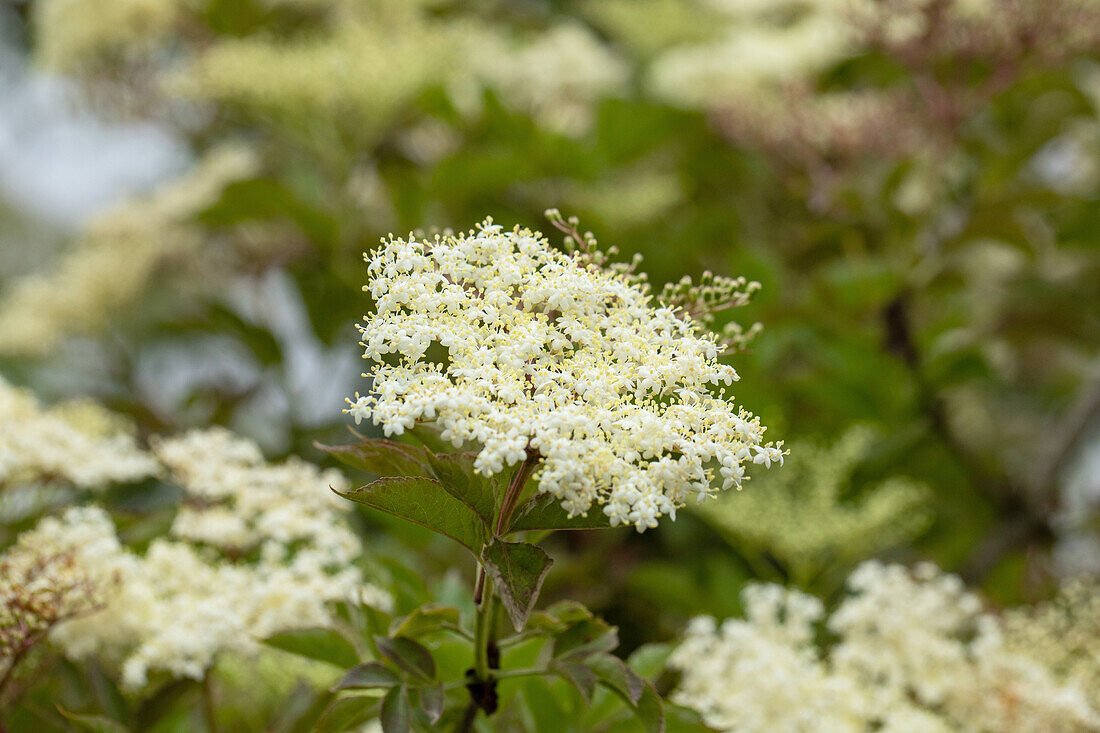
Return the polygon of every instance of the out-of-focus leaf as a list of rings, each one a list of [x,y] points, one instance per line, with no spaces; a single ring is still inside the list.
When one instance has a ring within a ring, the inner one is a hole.
[[[330,705],[314,729],[314,733],[343,733],[356,728],[375,716],[378,706],[378,702],[376,697],[364,695],[354,695],[339,698]]]
[[[399,667],[409,673],[423,680],[431,680],[435,678],[436,670],[435,663],[430,651],[424,646],[413,640],[403,636],[393,637],[384,637],[380,636],[375,638],[375,643],[380,653],[392,661]]]
[[[460,615],[458,608],[427,605],[416,609],[406,617],[395,619],[390,626],[389,636],[404,636],[412,638],[441,629],[459,629]]]
[[[347,689],[360,689],[383,688],[391,687],[400,681],[399,677],[392,671],[378,662],[369,662],[355,666],[347,671],[341,680],[331,690],[336,691]]]
[[[625,698],[634,706],[638,704],[644,690],[645,682],[619,658],[606,653],[597,653],[586,659],[585,664],[591,668],[597,676],[600,682],[607,686]]]
[[[555,658],[573,661],[580,661],[593,654],[613,651],[618,645],[618,637],[617,628],[608,624],[601,619],[593,617],[576,621],[554,639],[554,654]]]
[[[664,671],[668,658],[674,649],[673,644],[663,643],[652,643],[643,645],[632,652],[627,661],[627,665],[636,673],[643,678],[653,681]]]
[[[595,671],[583,663],[560,660],[556,660],[551,664],[550,668],[572,684],[582,696],[586,703],[590,703],[599,679]]]
[[[328,663],[344,669],[359,663],[359,656],[354,646],[342,635],[333,629],[321,628],[309,628],[281,632],[263,640],[267,645],[308,658]]]
[[[406,688],[402,685],[391,689],[383,699],[380,716],[383,733],[408,733],[410,729],[411,710],[408,699]]]
[[[442,683],[434,685],[428,685],[420,687],[418,692],[419,696],[419,707],[427,717],[430,723],[434,725],[439,722],[443,712],[445,700],[444,688]]]
[[[57,708],[59,713],[72,722],[81,730],[93,733],[126,733],[127,727],[117,721],[101,715],[72,713],[58,704]]]

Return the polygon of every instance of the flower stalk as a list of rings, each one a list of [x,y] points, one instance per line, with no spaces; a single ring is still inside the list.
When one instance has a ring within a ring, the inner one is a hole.
[[[492,688],[494,674],[492,670],[497,666],[496,637],[500,606],[500,602],[496,597],[491,583],[486,584],[486,567],[480,565],[473,598],[477,606],[477,615],[475,623],[475,654],[474,673],[476,682]],[[506,491],[493,526],[493,539],[499,538],[506,530],[525,487],[540,462],[538,453],[529,449],[525,459],[516,470]],[[473,700],[471,704],[479,704],[485,709],[484,701]],[[487,714],[493,712],[486,709]]]

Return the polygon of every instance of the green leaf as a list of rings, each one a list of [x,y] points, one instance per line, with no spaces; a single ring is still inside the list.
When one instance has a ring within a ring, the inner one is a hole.
[[[591,668],[582,663],[560,660],[556,660],[550,665],[551,669],[572,684],[578,691],[584,699],[586,703],[590,703],[599,679],[597,675]]]
[[[638,704],[644,690],[645,682],[619,658],[606,653],[597,653],[587,659],[586,664],[593,670],[599,681],[625,698],[634,706]]]
[[[444,688],[441,682],[440,684],[426,686],[419,688],[419,704],[420,708],[428,718],[429,722],[434,725],[438,723],[443,713],[445,700]]]
[[[392,637],[379,636],[374,638],[379,652],[408,673],[425,680],[433,680],[436,673],[435,662],[429,650],[417,642],[404,636]]]
[[[413,428],[406,430],[405,434],[418,442],[431,453],[443,454],[453,452],[456,448],[448,441],[444,441],[441,437],[441,431],[436,425],[428,423],[418,423]]]
[[[547,608],[546,612],[564,624],[570,624],[576,621],[594,618],[594,614],[582,604],[576,601],[567,599],[556,602]]]
[[[486,571],[494,583],[494,587],[504,606],[517,632],[522,631],[535,604],[543,581],[552,564],[551,558],[539,547],[525,543],[513,543],[497,540],[484,547],[481,556]]]
[[[527,630],[542,632],[549,635],[556,635],[565,631],[574,622],[582,619],[593,618],[593,614],[581,604],[570,600],[564,600],[556,603],[543,611],[535,612],[528,618]]]
[[[442,629],[460,629],[460,613],[458,608],[428,605],[416,609],[408,615],[394,620],[389,627],[389,636],[403,636],[415,638],[428,633]]]
[[[674,649],[674,645],[667,643],[650,643],[637,648],[629,657],[627,661],[628,666],[641,677],[654,681],[664,670],[668,659]]]
[[[368,439],[359,444],[343,446],[329,446],[315,442],[314,446],[346,465],[385,477],[424,476],[428,474],[427,463],[429,452],[421,448],[383,439]]]
[[[409,733],[410,727],[411,710],[408,700],[406,687],[402,685],[391,689],[383,699],[380,716],[383,733]]]
[[[332,629],[320,628],[292,630],[278,633],[264,640],[265,644],[288,652],[343,668],[354,666],[359,662],[359,656],[354,646],[338,632]]]
[[[501,474],[491,477],[482,476],[474,470],[475,453],[447,453],[445,454],[431,454],[428,459],[430,470],[448,492],[472,506],[480,515],[487,525],[492,526],[493,519],[496,515],[498,501],[502,500],[506,488],[502,483]]]
[[[377,698],[363,695],[341,697],[330,705],[313,730],[316,733],[344,733],[361,725],[373,717],[378,706]]]
[[[336,492],[343,497],[420,525],[456,540],[478,556],[489,537],[489,528],[476,511],[468,504],[452,495],[435,479],[424,477],[388,477],[379,479],[359,489],[344,493]]]
[[[342,679],[330,689],[334,692],[346,689],[390,688],[401,680],[392,670],[377,662],[368,662],[356,666],[347,671]]]
[[[697,711],[667,702],[662,700],[662,707],[665,714],[667,730],[671,733],[713,733],[713,729],[703,723],[700,715]]]
[[[609,652],[618,646],[617,628],[596,617],[576,621],[554,638],[554,658],[578,661],[596,653]]]
[[[329,695],[318,691],[304,680],[300,678],[282,701],[264,729],[265,733],[300,733],[314,728],[316,723],[328,707]],[[137,730],[147,730],[136,725],[132,727]]]
[[[662,700],[651,683],[645,682],[641,696],[634,710],[636,716],[643,725],[647,733],[664,733],[666,724]]]
[[[539,494],[518,507],[514,514],[513,519],[506,531],[543,530],[573,530],[602,529],[610,527],[608,517],[597,509],[590,510],[586,516],[577,516],[570,518],[561,505],[560,499],[548,494]]]
[[[75,724],[78,729],[95,733],[127,733],[127,727],[115,720],[100,715],[88,714],[80,714],[71,712],[58,705],[57,708],[60,714]]]

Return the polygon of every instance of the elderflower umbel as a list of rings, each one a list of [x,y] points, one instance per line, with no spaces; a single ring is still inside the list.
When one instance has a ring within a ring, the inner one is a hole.
[[[980,599],[967,591],[960,580],[924,563],[913,569],[871,561],[860,566],[849,578],[849,593],[823,624],[837,640],[827,648],[820,645],[817,627],[825,615],[823,604],[811,596],[774,585],[752,585],[743,592],[746,619],[729,619],[719,625],[706,616],[693,621],[668,663],[684,675],[671,699],[699,711],[708,725],[724,731],[769,731],[787,733],[810,730],[861,733],[871,730],[932,733],[1006,731],[1037,733],[1100,730],[1100,711],[1089,702],[1087,689],[1043,661],[1004,643],[1006,625],[1001,618],[983,611]]]
[[[128,433],[125,421],[120,421],[101,407],[87,401],[62,403],[52,407],[43,407],[31,392],[14,387],[0,377],[0,486],[6,487],[60,480],[82,488],[99,489],[110,483],[141,480],[157,472],[159,467],[154,459],[139,448],[133,436]]]
[[[685,312],[654,300],[642,276],[623,266],[600,266],[607,261],[588,236],[581,250],[568,253],[554,249],[540,234],[518,227],[509,231],[487,220],[468,234],[423,241],[390,238],[368,256],[368,291],[377,307],[360,328],[373,382],[372,393],[350,402],[349,414],[381,425],[387,435],[400,434],[420,421],[436,421],[452,444],[480,443],[475,466],[488,476],[537,454],[541,461],[535,477],[539,490],[555,495],[571,515],[584,514],[597,502],[614,525],[632,525],[642,532],[696,493],[700,500],[714,493],[713,483],[720,475],[722,489],[741,485],[747,463],[783,462],[781,445],[765,444],[759,419],[731,404],[725,388],[738,378],[733,368],[719,362],[718,340]]]

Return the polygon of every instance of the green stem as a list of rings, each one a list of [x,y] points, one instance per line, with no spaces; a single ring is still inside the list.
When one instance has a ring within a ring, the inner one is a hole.
[[[513,514],[524,487],[537,466],[539,457],[537,453],[529,453],[527,457],[517,470],[507,490],[494,526],[494,536],[498,537],[505,532]]]
[[[495,673],[495,677],[499,679],[514,678],[527,676],[554,675],[555,673],[548,669],[534,668],[523,668],[521,669],[499,671]]]
[[[496,601],[491,583],[478,607],[475,628],[475,674],[480,681],[488,681],[490,674],[488,655],[489,645],[491,641],[492,631],[491,626],[495,616],[492,610]]]
[[[201,687],[202,709],[205,723],[209,733],[217,733],[218,729],[212,675],[212,669],[208,669],[205,674],[201,682]]]
[[[496,644],[495,638],[499,614],[500,604],[493,591],[492,583],[487,582],[485,567],[480,565],[474,593],[474,599],[477,606],[477,616],[475,622],[474,649],[474,674],[479,681],[489,684],[498,673],[490,668],[489,649]],[[528,456],[516,470],[509,485],[494,523],[493,532],[495,538],[505,533],[525,486],[538,464],[538,454],[530,451]]]

